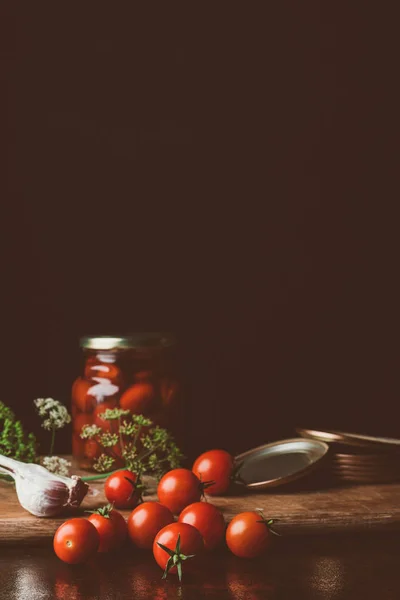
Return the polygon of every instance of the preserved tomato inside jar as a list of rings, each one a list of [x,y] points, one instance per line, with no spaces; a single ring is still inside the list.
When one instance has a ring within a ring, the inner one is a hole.
[[[139,414],[148,415],[152,412],[154,412],[154,407],[156,399],[156,395],[154,387],[150,382],[141,382],[140,383],[136,383],[128,388],[122,395],[120,399],[120,408],[129,410],[135,414]]]
[[[94,406],[94,400],[88,393],[91,386],[91,383],[79,376],[73,383],[72,392],[72,412],[78,412],[89,413],[93,410]]]
[[[90,357],[87,361],[85,366],[84,375],[87,380],[93,380],[97,381],[100,379],[106,379],[110,382],[116,384],[121,384],[121,371],[115,364],[111,364],[104,361],[100,354],[100,359],[97,357]],[[103,362],[100,362],[102,358]]]
[[[131,414],[141,414],[152,420],[154,424],[166,428],[176,437],[178,444],[182,444],[182,397],[176,344],[172,334],[156,333],[139,333],[124,337],[90,336],[81,339],[82,355],[82,364],[81,373],[74,382],[72,388],[73,454],[79,461],[81,468],[91,468],[95,460],[103,453],[121,461],[122,452],[120,442],[113,446],[114,438],[108,447],[102,446],[100,437],[103,433],[118,434],[118,420],[109,421],[101,418],[107,409],[119,408],[129,410]],[[94,431],[101,431],[93,438],[87,439],[81,438],[82,430],[85,426],[92,426]],[[120,440],[124,443],[123,436],[118,436]]]

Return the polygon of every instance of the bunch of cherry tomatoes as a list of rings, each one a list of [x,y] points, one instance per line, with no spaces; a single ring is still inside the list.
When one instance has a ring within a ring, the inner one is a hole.
[[[192,470],[180,468],[169,471],[160,480],[157,490],[159,502],[142,502],[136,475],[128,470],[119,470],[109,476],[105,483],[105,495],[110,504],[93,512],[88,518],[73,518],[61,525],[54,535],[54,551],[60,559],[71,564],[81,563],[90,559],[98,552],[109,552],[121,546],[128,536],[136,548],[152,550],[155,560],[164,571],[164,578],[169,574],[177,574],[181,581],[183,570],[193,570],[201,556],[216,549],[225,539],[228,547],[236,556],[249,558],[260,556],[271,544],[271,521],[267,521],[261,512],[244,512],[235,516],[226,528],[224,517],[217,507],[207,501],[201,501],[205,490],[209,496],[224,494],[229,487],[234,465],[232,456],[224,450],[213,450],[204,453],[195,461]],[[127,521],[115,508],[133,509]],[[179,516],[176,523],[173,515]]]

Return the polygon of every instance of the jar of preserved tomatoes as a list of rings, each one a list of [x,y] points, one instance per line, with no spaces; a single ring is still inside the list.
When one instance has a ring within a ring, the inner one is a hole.
[[[80,376],[74,381],[72,389],[72,419],[73,427],[72,450],[73,456],[77,458],[81,467],[90,468],[103,450],[94,439],[82,439],[80,435],[84,425],[95,425],[105,432],[109,430],[109,422],[102,419],[99,415],[109,408],[120,408],[149,418],[154,424],[165,428],[175,435],[179,444],[181,431],[181,384],[178,367],[177,347],[173,334],[157,333],[138,333],[127,336],[116,337],[104,336],[86,336],[80,340],[82,351],[82,367]]]

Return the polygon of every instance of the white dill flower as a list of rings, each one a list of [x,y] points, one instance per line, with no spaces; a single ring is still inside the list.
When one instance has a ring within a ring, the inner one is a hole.
[[[69,476],[69,468],[71,467],[71,463],[65,459],[55,456],[48,456],[43,458],[42,465],[50,472],[62,476]]]
[[[119,440],[119,438],[117,434],[113,433],[103,433],[100,437],[100,444],[104,447],[113,447],[118,444]]]
[[[130,410],[126,410],[118,408],[114,408],[116,409],[107,409],[103,412],[98,414],[99,417],[103,420],[116,420],[120,418],[121,416],[125,416],[130,414]]]
[[[51,398],[40,398],[33,401],[37,409],[39,416],[45,417],[42,423],[42,427],[47,430],[60,429],[71,422],[71,417],[66,407],[60,402]]]
[[[101,433],[102,429],[101,428],[96,426],[97,425],[84,425],[81,430],[80,437],[83,439],[89,439]]]
[[[114,459],[111,457],[105,454],[101,454],[99,458],[95,461],[93,466],[96,471],[100,472],[104,472],[109,471],[112,467],[114,463]]]

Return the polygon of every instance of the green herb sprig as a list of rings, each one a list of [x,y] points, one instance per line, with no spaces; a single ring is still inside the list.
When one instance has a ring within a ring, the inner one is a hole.
[[[26,433],[23,428],[22,424],[16,417],[12,410],[0,401],[0,454],[24,462],[38,462],[36,438],[33,433]]]
[[[158,479],[168,470],[179,467],[184,456],[178,447],[172,435],[165,429],[155,425],[152,421],[142,415],[131,415],[129,410],[116,409],[106,409],[99,417],[110,424],[109,431],[105,432],[101,428],[94,425],[87,425],[82,428],[81,439],[94,439],[102,447],[103,451],[99,458],[94,462],[94,469],[101,473],[109,471],[119,462],[123,462],[126,468],[136,473],[139,479],[143,474],[152,475]]]

